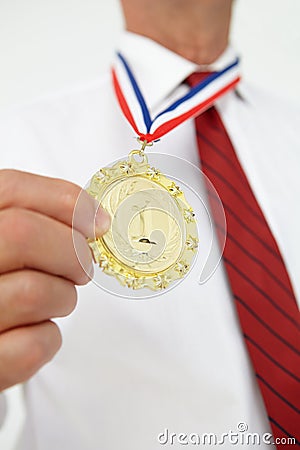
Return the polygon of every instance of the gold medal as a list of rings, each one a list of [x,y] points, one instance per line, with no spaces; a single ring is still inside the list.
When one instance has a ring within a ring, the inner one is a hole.
[[[151,145],[183,122],[196,116],[213,104],[216,99],[232,88],[239,82],[238,59],[221,71],[207,76],[207,78],[152,118],[144,97],[132,70],[123,55],[118,53],[116,63],[112,70],[112,79],[115,93],[122,111],[128,122],[139,137],[138,141],[142,144],[141,149],[132,151],[126,160],[118,162],[97,172],[92,179],[87,191],[106,209],[112,218],[111,227],[103,237],[89,240],[89,244],[93,252],[94,258],[105,274],[115,277],[122,285],[136,290],[145,288],[157,291],[168,288],[172,283],[183,278],[190,270],[197,253],[198,243],[198,235],[194,212],[181,189],[175,182],[150,165],[144,151],[147,145]]]
[[[89,240],[89,244],[93,252],[94,258],[105,274],[113,276],[123,285],[133,289],[147,288],[155,291],[167,288],[174,281],[184,277],[190,269],[197,252],[198,244],[198,236],[197,227],[193,210],[186,200],[183,192],[177,184],[148,163],[148,159],[144,152],[147,142],[143,142],[141,150],[133,150],[129,155],[127,160],[117,162],[112,166],[101,169],[93,177],[87,191],[92,196],[108,211],[112,219],[110,229],[103,237]]]

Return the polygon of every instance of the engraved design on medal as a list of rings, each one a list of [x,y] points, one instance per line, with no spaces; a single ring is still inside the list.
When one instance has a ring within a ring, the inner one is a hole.
[[[165,176],[157,169],[149,165],[146,155],[140,151],[132,151],[127,160],[119,162],[96,173],[91,182],[87,192],[94,196],[109,213],[112,218],[111,226],[108,232],[102,237],[94,240],[90,239],[89,244],[93,252],[94,258],[105,274],[112,275],[123,285],[132,289],[138,289],[147,288],[153,290],[160,290],[165,289],[175,281],[183,277],[189,272],[198,247],[197,228],[194,212],[186,200],[180,186]]]

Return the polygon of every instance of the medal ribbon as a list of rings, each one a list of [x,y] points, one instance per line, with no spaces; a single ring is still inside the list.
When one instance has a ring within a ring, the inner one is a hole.
[[[235,87],[240,80],[239,69],[239,59],[237,58],[229,65],[222,70],[209,75],[187,93],[171,104],[165,109],[152,118],[145,100],[132,71],[123,55],[119,54],[115,65],[112,69],[112,75],[115,92],[121,108],[128,121],[141,140],[150,143],[159,139],[173,129],[185,121],[198,115],[214,104],[217,99]]]

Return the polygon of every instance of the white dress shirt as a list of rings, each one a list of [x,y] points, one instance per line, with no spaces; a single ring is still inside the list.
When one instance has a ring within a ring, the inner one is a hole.
[[[247,422],[249,432],[262,434],[270,430],[265,410],[243,339],[223,264],[205,285],[192,286],[188,277],[175,289],[159,297],[142,301],[119,298],[103,291],[92,284],[79,288],[79,305],[70,317],[59,321],[63,336],[63,347],[53,361],[45,366],[25,387],[27,410],[25,430],[18,448],[24,450],[154,450],[170,447],[158,443],[158,435],[168,429],[170,433],[215,433],[219,436],[230,431],[237,432],[238,423]],[[44,98],[2,118],[0,128],[0,167],[11,167],[66,179],[83,185],[97,169],[127,154],[134,146],[134,133],[122,115],[114,94],[109,73],[99,81]],[[243,167],[280,247],[296,292],[300,294],[299,260],[298,255],[300,222],[294,211],[300,192],[298,171],[300,154],[298,125],[295,116],[298,112],[282,102],[241,83],[237,92],[228,93],[216,103]],[[186,88],[181,82],[195,69],[195,65],[146,38],[125,32],[121,40],[121,49],[133,69],[152,113]],[[164,137],[155,145],[158,152],[172,154],[199,164],[193,121],[188,121]],[[231,58],[232,50],[228,49],[212,68],[216,68]],[[178,449],[185,447],[176,440],[170,448]],[[263,449],[269,447],[264,443],[247,447]],[[238,448],[225,440],[224,449]]]

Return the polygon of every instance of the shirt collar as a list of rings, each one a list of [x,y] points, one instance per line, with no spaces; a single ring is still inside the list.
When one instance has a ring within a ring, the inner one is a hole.
[[[221,56],[211,65],[204,65],[200,66],[186,59],[148,38],[128,31],[124,31],[121,36],[120,42],[118,49],[125,57],[132,69],[143,95],[150,110],[154,108],[171,94],[189,75],[195,71],[215,71],[219,70],[234,60],[237,55],[231,46],[228,46]]]

